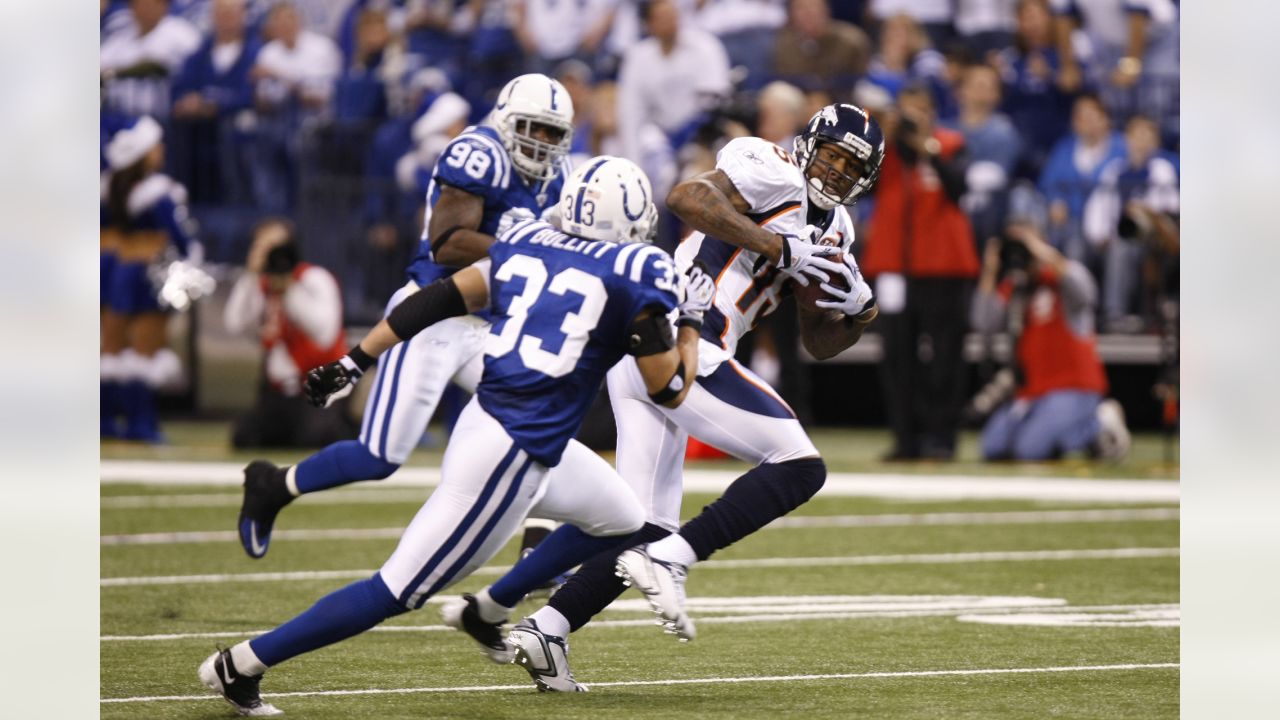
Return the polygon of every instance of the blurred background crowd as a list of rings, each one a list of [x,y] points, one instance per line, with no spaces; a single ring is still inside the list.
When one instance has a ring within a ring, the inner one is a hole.
[[[958,427],[987,420],[982,452],[989,457],[1047,456],[1073,446],[1064,440],[1042,449],[1045,427],[1020,446],[1016,426],[1037,420],[1025,407],[1007,418],[1009,394],[1035,399],[1058,388],[1097,396],[1087,408],[1055,409],[1053,417],[1088,413],[1118,384],[1136,389],[1120,399],[1138,425],[1172,425],[1175,408],[1179,183],[1179,10],[1177,0],[293,0],[101,0],[102,145],[145,114],[163,126],[165,172],[183,186],[208,265],[265,267],[263,221],[285,228],[290,250],[277,272],[301,279],[300,266],[327,268],[339,298],[329,306],[343,327],[371,325],[396,287],[421,235],[423,198],[437,154],[460,129],[484,119],[504,82],[524,72],[545,72],[564,83],[575,105],[574,159],[603,154],[627,156],[645,168],[660,198],[677,180],[713,168],[717,149],[734,136],[757,135],[787,148],[811,115],[829,102],[853,102],[868,109],[886,131],[887,159],[876,193],[854,206],[859,262],[876,290],[882,313],[871,337],[828,365],[813,364],[798,347],[793,309],[784,306],[741,349],[742,359],[776,385],[805,421],[890,425],[894,438],[890,458],[951,458]],[[684,230],[665,212],[659,243],[673,248]]]

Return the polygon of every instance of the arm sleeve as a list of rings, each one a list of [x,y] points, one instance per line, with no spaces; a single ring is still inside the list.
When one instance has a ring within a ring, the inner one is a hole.
[[[466,303],[451,277],[438,280],[412,294],[404,300],[387,316],[386,321],[397,337],[407,340],[431,325],[449,318],[466,315]]]
[[[161,225],[167,232],[171,241],[183,257],[188,257],[197,244],[195,236],[195,220],[191,218],[186,205],[186,192],[179,187],[175,187],[173,191],[161,198],[153,208]]]
[[[338,338],[342,323],[342,309],[340,293],[337,282],[329,272],[319,267],[311,267],[306,270],[284,295],[284,311],[289,320],[301,329],[320,347],[329,347]]]
[[[224,325],[228,333],[238,335],[250,333],[259,323],[265,308],[265,299],[261,290],[258,274],[247,272],[242,273],[233,286],[224,310]]]
[[[1085,312],[1091,312],[1097,301],[1097,285],[1088,269],[1082,264],[1076,261],[1068,260],[1065,270],[1058,279],[1059,290],[1067,317],[1072,318]]]

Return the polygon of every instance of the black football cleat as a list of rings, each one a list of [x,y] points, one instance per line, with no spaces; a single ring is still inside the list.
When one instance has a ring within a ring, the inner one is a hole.
[[[499,664],[510,664],[515,658],[515,649],[503,638],[502,631],[504,623],[488,623],[480,617],[477,601],[472,594],[464,594],[458,599],[446,603],[441,610],[444,623],[448,626],[466,633],[479,645],[483,653],[492,661]]]
[[[294,499],[287,487],[285,479],[287,470],[276,466],[267,461],[255,460],[244,469],[244,494],[238,521],[238,529],[240,541],[245,551],[251,558],[260,559],[267,553],[274,522],[278,513]]]
[[[216,652],[202,663],[198,670],[198,677],[203,683],[230,703],[240,716],[271,716],[282,715],[283,711],[268,703],[262,701],[259,691],[259,686],[262,675],[252,676],[244,675],[236,671],[229,649]]]

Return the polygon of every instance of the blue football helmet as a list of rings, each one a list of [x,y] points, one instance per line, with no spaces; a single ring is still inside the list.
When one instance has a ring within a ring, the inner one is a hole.
[[[820,209],[829,210],[838,205],[851,205],[872,188],[878,178],[885,152],[884,136],[878,124],[865,109],[850,104],[838,103],[826,106],[813,116],[804,130],[794,141],[794,153],[806,180],[806,186],[810,202]],[[829,167],[818,177],[809,177],[809,169],[817,159],[817,148],[825,142],[847,150],[862,166],[857,178]],[[829,182],[833,170],[836,174],[836,182]]]

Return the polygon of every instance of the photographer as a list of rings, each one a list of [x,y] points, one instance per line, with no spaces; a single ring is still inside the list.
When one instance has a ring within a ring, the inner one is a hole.
[[[277,447],[318,447],[356,436],[358,428],[345,412],[329,412],[311,406],[301,392],[303,374],[309,369],[341,358],[348,347],[343,329],[341,297],[337,282],[329,271],[302,261],[293,224],[281,218],[267,218],[256,227],[245,270],[233,287],[224,312],[224,324],[231,334],[257,333],[265,352],[262,377],[255,406],[235,421],[232,443],[235,448]]]
[[[958,204],[966,188],[966,157],[964,139],[959,132],[937,127],[932,93],[926,85],[915,84],[902,89],[896,109],[876,114],[886,137],[886,152],[860,266],[873,281],[880,310],[879,328],[884,341],[882,380],[895,445],[887,460],[952,459],[964,392],[965,367],[962,354],[969,300],[979,264],[969,220]]]
[[[1108,331],[1139,331],[1152,320],[1158,303],[1168,286],[1166,279],[1176,279],[1179,238],[1177,219],[1179,211],[1179,169],[1177,156],[1159,149],[1159,126],[1150,118],[1136,116],[1127,123],[1125,130],[1126,155],[1103,166],[1098,186],[1089,197],[1084,210],[1084,233],[1086,238],[1100,250],[1104,260],[1102,303],[1104,326]]]
[[[1051,246],[1031,223],[1011,222],[1002,237],[992,238],[986,245],[981,276],[972,307],[972,326],[981,333],[1009,332],[1015,341],[1014,360],[1017,385],[1014,397],[997,408],[983,428],[981,442],[983,457],[989,460],[1044,460],[1081,449],[1113,461],[1123,458],[1130,444],[1122,410],[1115,400],[1102,400],[1107,390],[1106,376],[1097,352],[1092,323],[1097,290],[1089,271],[1081,263],[1069,260]]]

